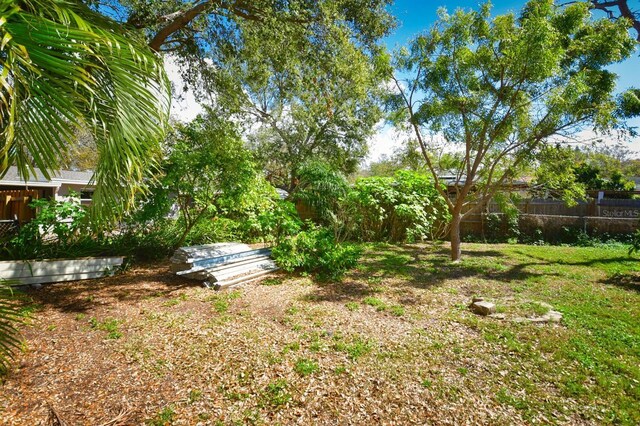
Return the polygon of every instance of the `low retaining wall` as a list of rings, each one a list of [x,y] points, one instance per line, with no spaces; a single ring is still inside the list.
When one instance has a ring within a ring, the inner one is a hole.
[[[26,285],[70,281],[99,278],[113,274],[114,270],[120,267],[124,261],[124,257],[117,256],[115,257],[94,257],[71,259],[38,260],[28,261],[4,261],[0,262],[0,279],[8,280],[13,285]]]

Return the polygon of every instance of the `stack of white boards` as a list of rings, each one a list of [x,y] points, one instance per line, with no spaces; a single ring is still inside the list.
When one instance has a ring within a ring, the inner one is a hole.
[[[205,286],[218,290],[249,282],[278,269],[276,265],[270,258],[271,250],[267,248],[259,249],[252,249],[248,245],[239,243],[218,243],[178,248],[171,259],[171,270],[180,276],[203,281]]]
[[[37,260],[27,261],[0,261],[0,279],[5,280],[12,285],[36,285],[40,284],[100,278],[112,275],[122,264],[125,257],[118,256],[114,257],[91,257],[72,259]]]

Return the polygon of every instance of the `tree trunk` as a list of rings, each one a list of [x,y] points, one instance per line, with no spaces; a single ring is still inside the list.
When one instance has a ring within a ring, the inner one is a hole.
[[[459,261],[461,257],[461,248],[460,227],[462,216],[459,212],[455,212],[452,214],[452,218],[450,230],[451,256],[451,261]]]

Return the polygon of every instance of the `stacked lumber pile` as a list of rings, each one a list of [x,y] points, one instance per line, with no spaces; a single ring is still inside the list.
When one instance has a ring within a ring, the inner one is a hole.
[[[233,286],[251,281],[278,269],[274,262],[270,259],[271,249],[253,249],[246,244],[236,243],[218,243],[212,244],[178,248],[171,259],[171,270],[178,275],[204,282],[205,286],[214,288],[217,290]]]

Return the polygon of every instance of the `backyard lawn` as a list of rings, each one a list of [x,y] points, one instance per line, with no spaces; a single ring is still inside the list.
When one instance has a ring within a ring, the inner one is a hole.
[[[135,267],[121,275],[100,280],[47,286],[29,294],[33,301],[29,325],[22,328],[26,349],[16,357],[15,368],[0,387],[0,419],[7,425],[41,425],[54,413],[70,425],[187,424],[535,424],[640,424],[640,263],[621,247],[583,248],[513,245],[464,244],[463,263],[451,264],[447,246],[415,245],[368,245],[359,265],[340,283],[315,282],[311,278],[279,274],[232,291],[216,293],[170,274],[166,263]],[[467,306],[476,294],[497,304],[498,317],[475,316]],[[534,323],[526,319],[543,315],[551,308],[564,314],[561,323]]]

